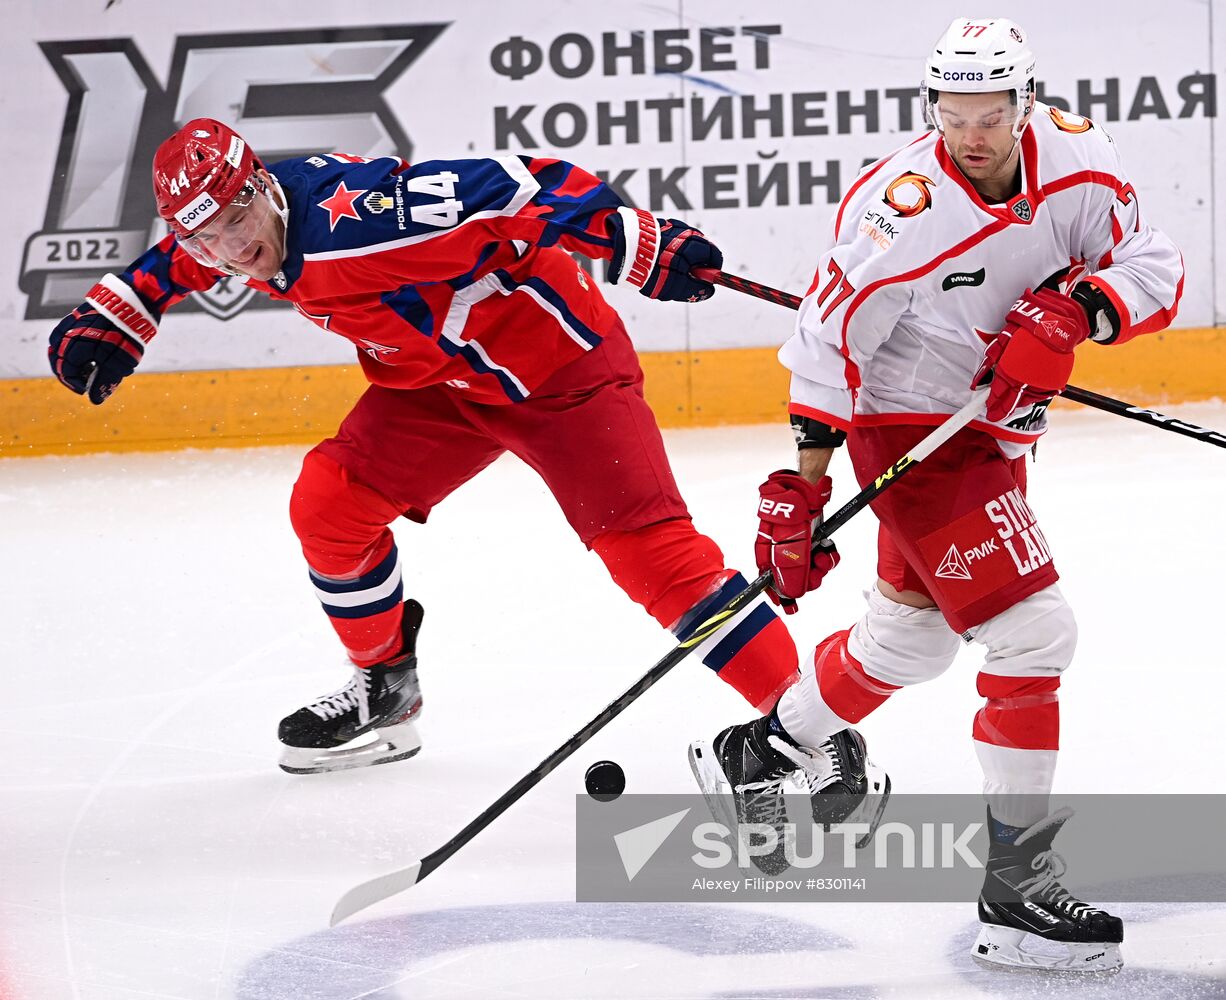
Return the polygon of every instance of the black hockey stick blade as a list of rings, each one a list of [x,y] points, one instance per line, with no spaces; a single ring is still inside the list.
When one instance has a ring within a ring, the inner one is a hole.
[[[1183,421],[1156,411],[1144,408],[1076,386],[1068,385],[1059,394],[1071,401],[1145,423],[1226,449],[1226,434]],[[749,279],[710,268],[696,268],[692,273],[694,277],[798,311],[802,298]],[[1057,287],[1063,272],[1058,272],[1043,284],[1048,287]]]
[[[694,648],[727,625],[743,607],[763,593],[772,580],[770,572],[764,573],[702,622],[690,637],[678,644],[646,673],[550,755],[518,781],[442,847],[403,868],[366,881],[346,892],[334,907],[329,926],[333,926],[357,912],[414,886],[446,861],[540,781],[560,765],[688,655]],[[982,412],[987,389],[974,391],[970,400],[920,441],[914,447],[823,522],[814,533],[814,546],[826,539],[902,477]]]

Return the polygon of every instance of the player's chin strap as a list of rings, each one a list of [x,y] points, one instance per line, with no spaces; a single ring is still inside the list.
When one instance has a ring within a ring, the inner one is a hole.
[[[281,219],[283,226],[288,227],[288,200],[277,178],[266,170],[265,193],[269,198],[275,213]],[[272,190],[268,191],[269,184]]]
[[[1059,394],[1071,401],[1202,441],[1226,449],[1226,433],[1198,426],[1158,412],[1137,406],[1069,384]],[[755,281],[710,268],[699,268],[693,272],[694,277],[718,285],[795,310],[799,309],[802,300],[799,296],[764,285]]]

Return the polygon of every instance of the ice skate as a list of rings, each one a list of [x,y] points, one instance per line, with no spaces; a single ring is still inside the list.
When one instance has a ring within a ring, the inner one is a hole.
[[[1052,840],[1073,811],[1065,807],[1028,828],[1012,843],[991,840],[984,884],[978,906],[982,928],[973,949],[974,957],[984,962],[1015,968],[1086,972],[1115,972],[1123,966],[1119,946],[1123,938],[1123,921],[1072,896],[1057,880],[1066,871],[1063,859],[1052,850]]]
[[[367,766],[405,759],[417,753],[421,746],[413,721],[421,712],[422,702],[417,676],[416,642],[424,611],[416,600],[405,601],[402,623],[403,649],[391,660],[365,668],[356,668],[349,683],[286,717],[279,724],[279,739],[285,745],[279,767],[292,774],[307,774]]]
[[[776,874],[788,868],[784,850],[784,826],[788,821],[786,796],[808,796],[813,821],[825,827],[841,823],[868,822],[870,829],[856,841],[857,848],[866,846],[878,824],[890,792],[889,775],[866,759],[864,739],[852,728],[835,734],[815,749],[801,747],[769,731],[769,715],[749,723],[727,728],[710,744],[700,741],[692,744],[689,753],[690,765],[715,819],[736,830],[738,823],[767,824],[775,829],[780,839],[770,855],[754,856],[754,862],[765,874]]]

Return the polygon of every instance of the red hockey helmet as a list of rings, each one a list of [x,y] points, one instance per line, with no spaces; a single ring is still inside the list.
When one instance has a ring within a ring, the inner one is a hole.
[[[160,145],[153,160],[153,183],[158,213],[180,240],[190,236],[231,203],[251,182],[255,168],[262,166],[245,140],[227,125],[209,118],[199,118],[189,122]]]

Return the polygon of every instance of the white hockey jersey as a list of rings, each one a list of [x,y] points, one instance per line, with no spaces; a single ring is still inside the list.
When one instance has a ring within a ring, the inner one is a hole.
[[[811,287],[801,305],[795,333],[780,349],[779,359],[792,373],[790,410],[841,427],[891,423],[935,424],[968,401],[971,382],[991,338],[1020,294],[1059,273],[1064,289],[1088,275],[1112,301],[1122,321],[1115,343],[1167,327],[1174,317],[1183,286],[1183,261],[1173,242],[1144,222],[1112,139],[1088,120],[1038,103],[1021,140],[1022,190],[1005,204],[986,204],[959,170],[938,133],[930,132],[863,170],[841,202],[833,222],[832,246],[821,258]],[[1046,403],[1014,412],[1001,423],[973,422],[972,426],[996,436],[1006,454],[1016,458],[1046,429]]]

